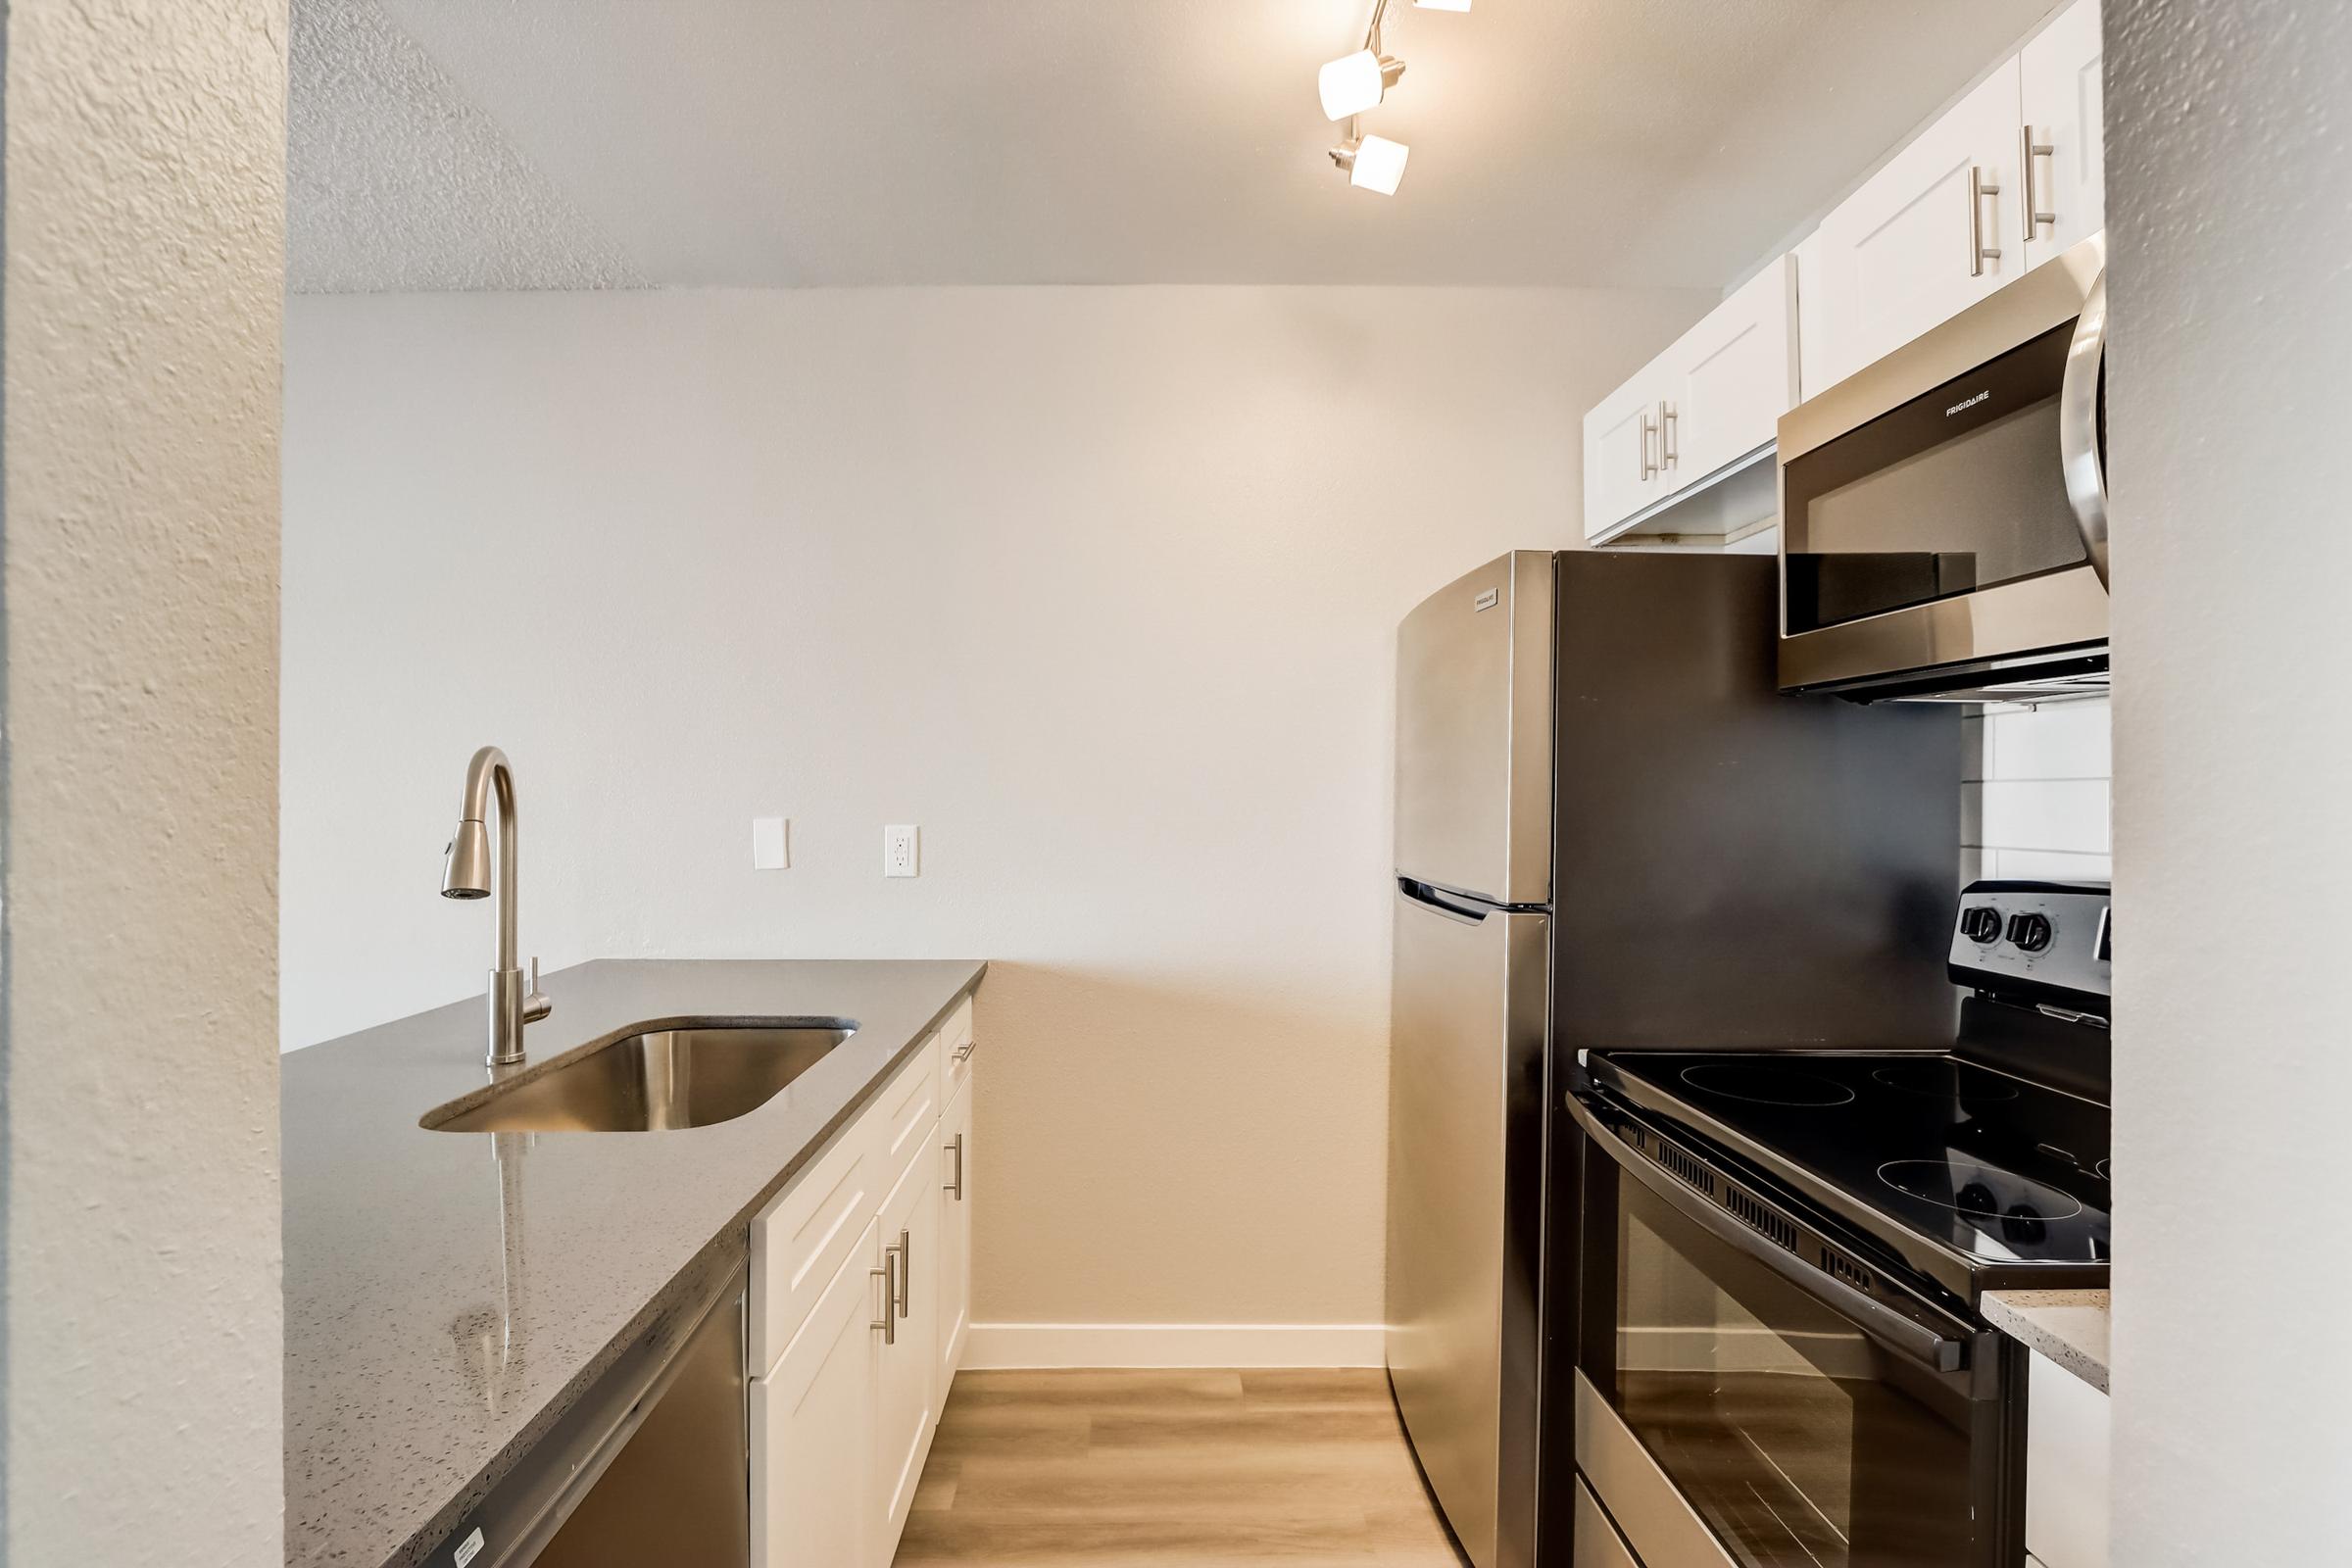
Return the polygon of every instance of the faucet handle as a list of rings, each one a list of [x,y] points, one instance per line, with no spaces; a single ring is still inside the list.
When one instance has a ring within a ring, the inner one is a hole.
[[[535,954],[530,960],[528,989],[523,1001],[523,1018],[526,1023],[543,1019],[552,1012],[552,1001],[540,991],[539,958]]]

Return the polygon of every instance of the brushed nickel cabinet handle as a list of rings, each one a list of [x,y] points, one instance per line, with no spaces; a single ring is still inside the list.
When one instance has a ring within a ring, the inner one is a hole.
[[[955,1049],[954,1055],[956,1060],[960,1061],[969,1059],[976,1049],[976,1042],[968,1042]]]
[[[958,1132],[947,1149],[954,1156],[954,1177],[944,1188],[959,1202],[964,1200],[964,1135]]]
[[[1672,405],[1661,399],[1659,418],[1661,467],[1679,467],[1678,410]]]
[[[899,1317],[906,1318],[909,1312],[911,1258],[909,1231],[903,1229],[898,1247],[900,1262],[896,1304]]]
[[[2000,195],[1999,183],[1984,180],[1983,167],[1972,164],[1969,172],[1968,188],[1970,207],[1969,216],[1970,269],[1972,277],[1984,275],[1985,261],[1998,261],[2002,254],[2001,249],[1984,244],[1984,197]]]
[[[884,1282],[882,1317],[868,1326],[882,1330],[885,1345],[895,1345],[895,1320],[893,1308],[898,1288],[896,1278],[896,1248],[884,1248],[884,1267],[869,1269],[869,1278],[881,1278]]]
[[[2027,124],[2022,132],[2021,185],[2026,236],[2029,240],[2034,236],[2039,225],[2046,224],[2054,225],[2057,220],[2054,212],[2037,210],[2034,174],[2035,158],[2054,158],[2056,148],[2053,143],[2034,142],[2033,126]]]
[[[1660,471],[1659,465],[1651,460],[1652,441],[1659,433],[1659,429],[1645,411],[1641,416],[1640,479],[1643,481],[1656,477]]]

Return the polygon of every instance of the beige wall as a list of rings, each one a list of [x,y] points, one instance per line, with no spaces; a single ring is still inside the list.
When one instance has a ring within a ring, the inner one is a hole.
[[[274,937],[276,591],[285,6],[282,0],[12,0],[6,21],[5,421],[0,427],[6,614],[6,1557],[21,1564],[247,1565],[280,1560],[280,1382]]]
[[[1704,296],[1468,290],[1041,289],[297,299],[290,314],[286,474],[285,972],[288,1045],[479,991],[489,917],[433,897],[437,860],[470,749],[503,743],[520,777],[523,944],[559,962],[595,955],[980,955],[1000,960],[982,996],[980,1316],[988,1321],[1366,1323],[1380,1316],[1385,1132],[1391,690],[1394,625],[1425,593],[1509,547],[1568,544],[1577,534],[1581,413],[1710,303]],[[749,869],[749,817],[792,818],[793,869]],[[884,823],[922,825],[922,877],[879,876]]]
[[[2352,479],[2352,208],[2343,183],[2352,138],[2352,8],[2276,0],[2106,0],[2111,341],[2108,407],[2114,525],[2116,982],[2113,1561],[2121,1568],[2351,1563],[2352,1342],[2342,1331],[2352,1266],[2341,1203],[2352,1059],[2344,979],[2352,866],[2352,633],[2347,632]]]

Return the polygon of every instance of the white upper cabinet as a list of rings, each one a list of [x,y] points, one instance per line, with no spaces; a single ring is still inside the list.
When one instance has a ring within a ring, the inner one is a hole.
[[[2015,177],[2021,150],[2020,67],[2014,56],[1902,150],[1823,220],[1818,233],[1822,287],[1807,294],[1805,332],[1819,335],[1817,359],[1823,387],[1842,379],[2022,274],[2026,266]]]
[[[2021,151],[2029,145],[2034,150],[2020,183],[2018,221],[2025,224],[2031,198],[2033,220],[2025,250],[2029,270],[2104,228],[2101,16],[2098,0],[2078,0],[2025,45],[2020,57],[2022,109]]]
[[[1585,417],[1585,538],[1600,543],[1680,507],[1686,498],[1774,444],[1779,417],[1792,407],[1797,395],[1796,274],[1792,257],[1777,258]],[[1726,520],[1712,518],[1699,532],[1725,532]]]
[[[1705,478],[1775,444],[1778,419],[1795,404],[1798,388],[1796,342],[1796,279],[1792,259],[1784,255],[1736,291],[1670,348],[1663,362],[1667,374],[1661,441],[1665,484],[1674,491]]]
[[[2103,228],[2104,221],[2099,0],[2077,0],[1956,105],[1904,147],[1823,220],[1807,243],[1803,282],[1805,396],[1812,396],[1904,344],[2030,270]]]
[[[1649,507],[1664,491],[1658,460],[1658,389],[1653,369],[1646,368],[1587,414],[1584,425],[1584,535],[1590,542],[1610,536],[1622,522]]]

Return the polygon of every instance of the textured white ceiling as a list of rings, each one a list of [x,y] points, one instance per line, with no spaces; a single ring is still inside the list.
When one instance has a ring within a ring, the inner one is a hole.
[[[298,289],[1076,282],[1405,282],[1721,286],[1750,265],[2025,32],[2052,0],[1479,0],[1467,16],[1394,5],[1387,42],[1409,72],[1365,127],[1411,144],[1412,162],[1396,198],[1351,190],[1321,156],[1336,135],[1315,105],[1314,69],[1360,37],[1370,0],[295,0],[292,272]]]
[[[289,282],[297,292],[588,288],[644,285],[650,278],[517,148],[488,112],[462,89],[371,0],[302,0],[292,8],[287,238]]]

